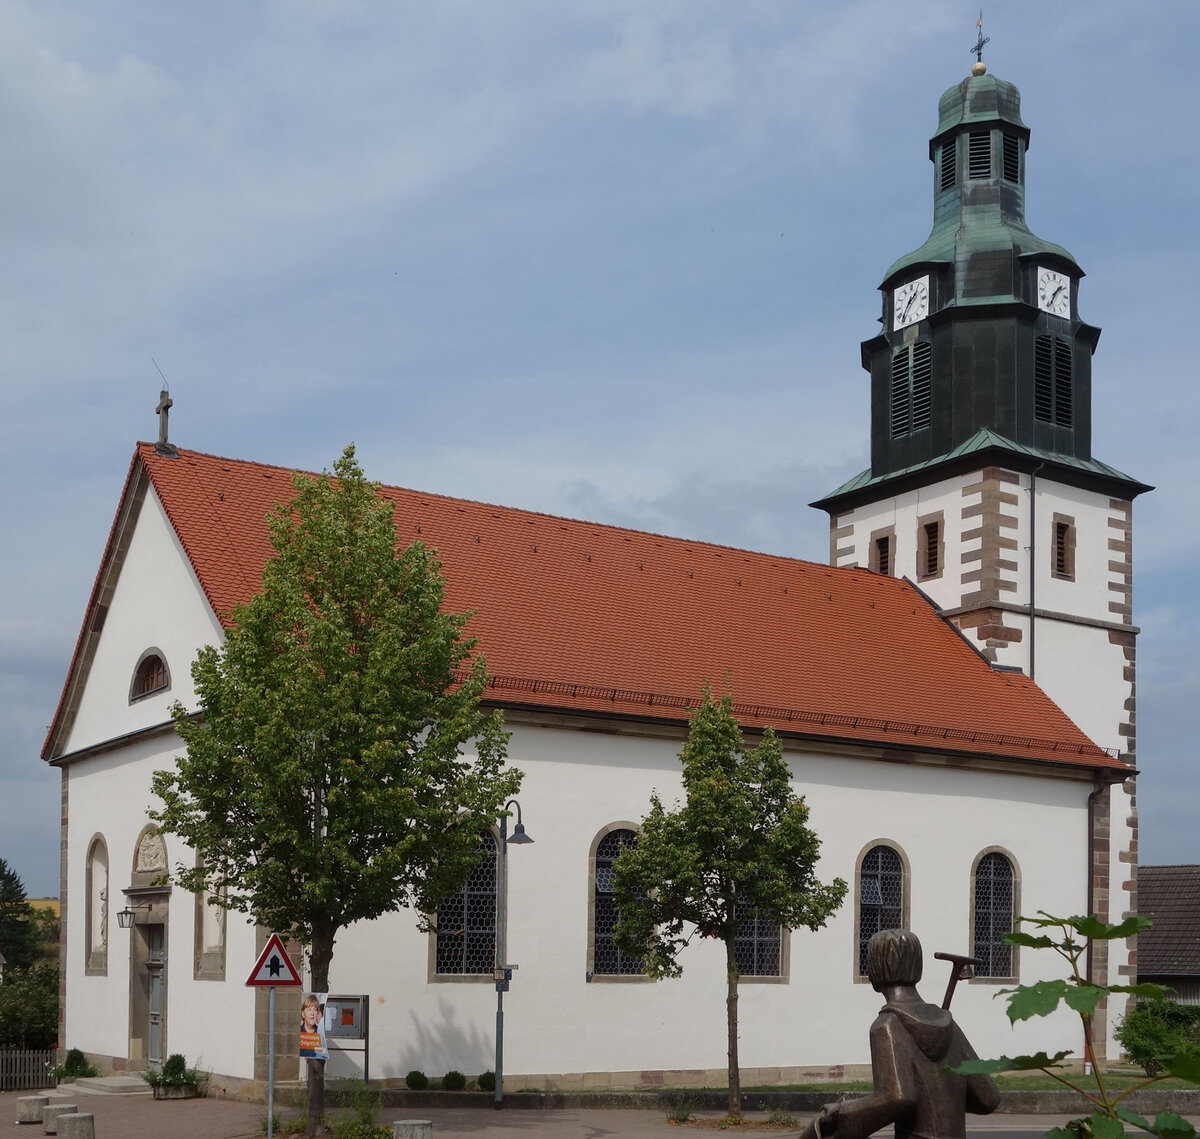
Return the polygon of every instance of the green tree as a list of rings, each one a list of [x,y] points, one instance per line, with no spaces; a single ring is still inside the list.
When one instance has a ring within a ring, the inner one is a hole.
[[[1156,1056],[1155,1070],[1146,1080],[1120,1091],[1110,1088],[1094,1047],[1093,1031],[1096,1008],[1111,994],[1121,993],[1159,1003],[1167,990],[1153,983],[1105,986],[1092,979],[1086,964],[1092,960],[1091,946],[1098,941],[1122,941],[1152,926],[1151,918],[1134,914],[1113,925],[1093,915],[1060,917],[1039,910],[1037,918],[1019,917],[1015,920],[1042,931],[1038,934],[1015,930],[1004,935],[1005,944],[1052,950],[1068,965],[1068,976],[998,991],[1008,999],[1007,1014],[1011,1023],[1052,1014],[1063,1004],[1078,1014],[1083,1031],[1085,1071],[1091,1070],[1093,1085],[1070,1075],[1061,1064],[1070,1051],[966,1061],[949,1070],[965,1076],[1013,1071],[1042,1071],[1076,1093],[1092,1108],[1090,1116],[1073,1120],[1046,1133],[1047,1139],[1120,1139],[1127,1134],[1126,1124],[1160,1139],[1197,1139],[1193,1124],[1171,1111],[1159,1112],[1152,1121],[1130,1110],[1124,1103],[1131,1095],[1169,1075],[1200,1084],[1200,1051],[1182,1041],[1172,1042],[1174,1054]]]
[[[3,957],[7,968],[24,968],[33,964],[39,955],[39,933],[32,910],[27,900],[25,888],[19,876],[4,859],[0,857],[0,953]]]
[[[620,916],[613,935],[620,950],[643,959],[648,975],[659,978],[681,975],[680,953],[695,935],[719,939],[725,945],[729,1092],[729,1114],[740,1116],[740,1077],[738,1057],[738,964],[734,945],[742,925],[758,916],[790,928],[820,929],[841,904],[848,888],[842,878],[824,886],[814,874],[821,842],[808,825],[809,810],[803,798],[793,792],[780,741],[768,727],[757,747],[747,750],[728,694],[718,702],[707,688],[691,722],[688,739],[680,755],[685,802],[668,812],[655,792],[635,845],[623,849],[615,864],[614,899]]]
[[[172,712],[187,751],[173,770],[156,772],[152,787],[162,804],[150,818],[203,854],[201,865],[176,868],[177,881],[192,891],[207,889],[220,904],[301,941],[309,951],[313,990],[326,991],[336,935],[345,925],[405,907],[427,915],[462,885],[479,856],[479,833],[492,825],[520,784],[520,772],[504,767],[507,739],[499,714],[488,716],[478,706],[486,681],[485,663],[463,631],[469,615],[443,612],[444,584],[436,554],[418,542],[397,552],[393,508],[360,470],[351,445],[334,465],[334,475],[296,476],[294,500],[276,507],[268,522],[275,555],[264,567],[261,593],[236,609],[224,645],[202,649],[191,670],[202,711],[196,718],[177,703]],[[323,1064],[309,1065],[309,1126],[314,1129],[323,1113]]]
[[[1116,1027],[1115,1036],[1130,1059],[1142,1066],[1149,1076],[1160,1075],[1162,1068],[1159,1056],[1172,1055],[1184,1049],[1200,1050],[1200,1006],[1182,1004],[1165,998],[1141,1000],[1130,1006]]]
[[[51,1048],[57,1042],[59,1023],[59,977],[57,965],[40,964],[25,968],[5,968],[0,987],[0,1046],[28,1049]]]

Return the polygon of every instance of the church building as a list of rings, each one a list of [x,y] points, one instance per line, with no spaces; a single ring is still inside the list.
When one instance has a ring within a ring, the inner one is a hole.
[[[934,232],[883,276],[881,330],[861,346],[872,389],[871,468],[814,504],[830,514],[829,565],[389,487],[400,543],[420,540],[439,552],[451,610],[466,611],[491,677],[485,696],[510,728],[509,762],[522,770],[521,819],[534,842],[485,859],[429,935],[403,910],[341,931],[330,982],[354,1024],[334,1041],[330,1072],[399,1082],[410,1069],[476,1075],[493,1068],[497,965],[515,966],[505,997],[505,1090],[720,1085],[725,1079],[724,952],[702,939],[683,953],[683,977],[654,983],[614,947],[611,863],[636,834],[655,789],[668,807],[681,792],[678,755],[704,684],[729,692],[748,736],[773,726],[823,847],[817,875],[851,883],[846,904],[819,933],[754,922],[739,945],[742,1082],[762,1085],[867,1072],[867,1029],[880,1003],[865,977],[865,943],[879,928],[911,927],[926,946],[925,998],[938,1000],[947,979],[933,952],[970,953],[984,963],[955,993],[954,1012],[981,1055],[1082,1048],[1073,1014],[1009,1026],[997,988],[1057,975],[1056,959],[999,942],[1020,912],[1097,913],[1114,921],[1136,907],[1131,500],[1148,488],[1091,456],[1091,360],[1100,331],[1079,318],[1080,268],[1068,251],[1034,236],[1023,221],[1028,131],[1015,88],[977,69],[943,95],[930,153],[934,166]],[[42,757],[62,773],[62,1045],[81,1048],[107,1072],[139,1072],[180,1051],[228,1094],[260,1094],[267,1069],[267,998],[244,983],[269,933],[169,883],[172,869],[195,864],[196,852],[149,826],[150,778],[182,751],[168,708],[199,709],[189,670],[200,647],[221,642],[232,608],[260,589],[272,506],[293,496],[291,470],[197,452],[168,442],[163,405],[159,443],[137,444]],[[298,1079],[299,996],[279,992],[276,1078]],[[1121,984],[1135,973],[1133,945],[1112,944],[1092,960],[1097,981]],[[497,872],[505,870],[507,961],[497,961]],[[1115,1057],[1113,1006],[1097,1016],[1097,1045]]]

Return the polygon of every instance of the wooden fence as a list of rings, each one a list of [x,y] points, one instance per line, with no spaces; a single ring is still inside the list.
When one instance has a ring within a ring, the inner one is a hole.
[[[0,1091],[19,1090],[32,1090],[55,1086],[55,1080],[52,1070],[56,1062],[56,1053],[55,1049],[35,1050],[11,1049],[0,1048]]]

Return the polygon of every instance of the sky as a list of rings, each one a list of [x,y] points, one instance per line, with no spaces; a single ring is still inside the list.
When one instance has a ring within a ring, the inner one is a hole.
[[[823,561],[828,558],[827,516],[807,505],[868,465],[868,382],[858,345],[878,330],[880,279],[893,260],[922,244],[932,225],[931,137],[940,94],[969,74],[978,8],[961,0],[506,0],[211,0],[207,3],[0,0],[0,456],[4,479],[0,573],[0,851],[34,896],[58,894],[58,774],[39,758],[136,439],[156,439],[158,389],[169,382],[173,443],[216,454],[319,471],[353,441],[367,475],[387,483]],[[1034,233],[1067,247],[1085,270],[1079,312],[1104,330],[1094,362],[1094,456],[1158,489],[1135,502],[1139,800],[1143,863],[1200,862],[1194,709],[1200,702],[1200,615],[1194,602],[1200,553],[1200,400],[1195,396],[1200,84],[1191,55],[1200,37],[1200,3],[1002,0],[985,11],[989,71],[1018,85],[1030,128],[1026,214]]]

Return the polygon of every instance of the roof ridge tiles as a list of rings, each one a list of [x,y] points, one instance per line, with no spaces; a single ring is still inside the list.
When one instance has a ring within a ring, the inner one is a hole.
[[[756,562],[765,559],[774,559],[787,563],[790,568],[802,567],[835,575],[867,575],[871,579],[895,587],[905,583],[905,579],[895,578],[858,567],[836,568],[813,560],[771,551],[759,551],[740,546],[584,518],[565,515],[393,484],[380,482],[381,491],[415,496],[426,506],[433,500],[447,504],[470,506],[489,511],[502,511],[527,519],[540,519],[553,523],[594,528],[601,532],[626,536],[630,539],[642,537],[660,542],[681,543],[716,553],[736,553]],[[316,478],[326,472],[227,457],[187,448],[177,448],[177,456],[164,456],[158,453],[152,443],[141,441],[136,445],[144,458],[150,457],[172,463],[179,460],[204,459],[224,464]]]

